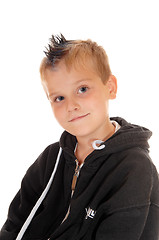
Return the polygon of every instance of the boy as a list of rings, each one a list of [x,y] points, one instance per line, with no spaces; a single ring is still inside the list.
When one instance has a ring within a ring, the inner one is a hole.
[[[109,100],[116,98],[117,82],[110,69],[107,56],[103,48],[91,41],[68,41],[62,36],[52,36],[50,45],[45,53],[46,55],[41,64],[40,71],[43,86],[50,103],[56,119],[65,130],[58,142],[48,146],[28,170],[22,182],[21,188],[11,203],[7,220],[0,233],[0,240],[27,239],[47,239],[100,240],[104,239],[111,240],[157,240],[159,236],[159,181],[157,171],[150,158],[148,152],[149,145],[147,141],[151,137],[151,133],[148,129],[128,123],[122,118],[109,118],[108,106]]]

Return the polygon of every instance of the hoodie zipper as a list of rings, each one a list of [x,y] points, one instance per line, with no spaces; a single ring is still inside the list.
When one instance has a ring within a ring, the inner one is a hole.
[[[79,165],[79,163],[77,159],[74,161],[76,162],[76,166],[75,171],[72,182],[72,187],[71,188],[73,192],[74,192],[76,185],[77,181],[81,168],[83,165],[84,164]],[[73,194],[72,192],[71,197]]]
[[[71,193],[71,197],[70,202],[72,198],[74,193],[77,182],[78,176],[79,178],[80,171],[84,164],[84,162],[80,165],[79,166],[79,161],[76,159],[75,158],[76,166],[75,171],[73,177],[71,188],[72,192]],[[104,146],[102,145],[98,147],[96,144],[100,144],[104,142],[100,140],[98,140],[94,141],[94,143],[93,148],[97,150],[103,149],[106,146],[102,147]],[[63,220],[61,224],[66,220],[70,212],[70,203],[66,214],[64,219]],[[77,143],[74,151],[75,153],[77,146]]]
[[[79,176],[80,171],[84,163],[80,165],[79,164],[78,160],[76,158],[75,163],[76,161],[76,166],[75,171],[73,177],[71,188],[72,192],[71,193],[71,199],[72,199],[75,189],[77,181],[77,180]],[[61,224],[66,220],[70,212],[70,203],[68,209],[68,210],[66,214],[64,219],[63,220]]]

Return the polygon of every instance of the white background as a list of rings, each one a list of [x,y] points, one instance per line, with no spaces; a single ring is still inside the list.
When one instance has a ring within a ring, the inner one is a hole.
[[[63,33],[67,39],[85,39],[89,38],[97,42],[104,47],[109,57],[111,69],[113,73],[118,78],[118,98],[110,103],[110,116],[121,116],[133,123],[143,125],[153,131],[153,136],[149,143],[151,148],[151,157],[159,170],[158,148],[159,130],[158,117],[159,89],[159,38],[158,34],[159,24],[159,12],[158,1],[134,0],[97,0],[82,0],[78,1],[74,0],[53,1],[45,0],[42,1],[38,0],[6,0],[0,2],[0,195],[0,228],[5,221],[9,204],[15,194],[19,189],[21,180],[26,170],[44,149],[48,145],[58,140],[62,132],[62,130],[54,119],[51,109],[40,84],[39,69],[40,60],[44,57],[43,50],[52,34],[56,34]]]

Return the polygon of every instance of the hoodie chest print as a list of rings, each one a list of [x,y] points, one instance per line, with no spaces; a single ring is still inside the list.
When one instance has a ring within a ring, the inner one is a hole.
[[[85,219],[91,218],[92,219],[95,217],[96,211],[90,208],[90,207],[87,209],[86,207],[85,211],[86,209],[86,215]]]

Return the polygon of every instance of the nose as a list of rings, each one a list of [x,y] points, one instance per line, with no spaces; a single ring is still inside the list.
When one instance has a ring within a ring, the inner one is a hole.
[[[67,111],[70,112],[78,110],[80,107],[80,106],[77,100],[73,97],[72,97],[68,99],[67,100]]]

